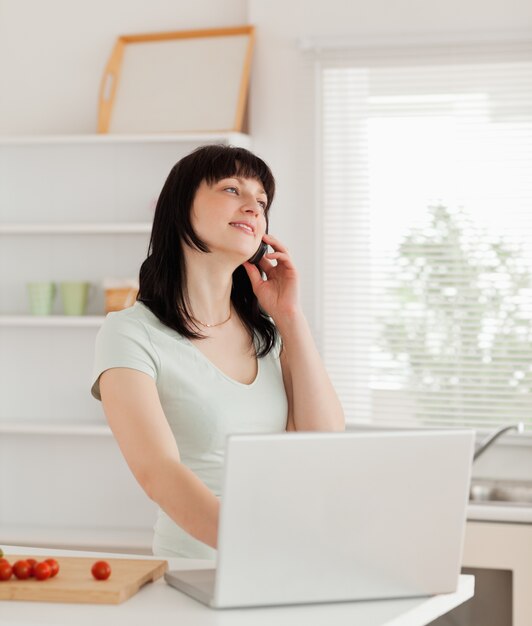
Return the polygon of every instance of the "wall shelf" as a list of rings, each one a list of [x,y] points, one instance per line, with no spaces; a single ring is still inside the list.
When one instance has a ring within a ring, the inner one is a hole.
[[[10,224],[4,223],[0,223],[0,235],[21,235],[44,234],[48,235],[53,234],[81,234],[85,235],[98,234],[150,234],[152,225],[148,223],[136,222],[138,223],[59,223],[55,224],[51,223],[14,223]]]
[[[249,136],[243,133],[231,132],[207,133],[199,132],[197,133],[155,134],[96,134],[58,135],[6,135],[0,136],[0,145],[37,145],[41,144],[50,145],[55,144],[59,145],[64,144],[112,144],[145,143],[214,143],[222,142],[244,147],[249,144],[250,140]]]
[[[4,545],[31,546],[47,548],[63,548],[105,551],[152,555],[151,548],[153,532],[150,528],[144,529],[115,528],[105,529],[91,527],[87,528],[65,528],[61,527],[51,528],[46,528],[35,526],[24,526],[19,524],[15,526],[0,525],[0,534]]]
[[[78,316],[56,315],[43,316],[23,315],[0,315],[0,327],[97,327],[101,325],[105,319],[105,315],[97,316]]]
[[[55,436],[60,435],[91,436],[112,436],[112,432],[106,424],[82,423],[71,422],[67,423],[48,421],[44,420],[40,421],[29,421],[17,420],[19,421],[5,422],[0,421],[0,435],[51,435]]]
[[[9,473],[0,476],[0,508],[10,513],[0,518],[0,538],[6,543],[54,545],[140,549],[150,550],[156,508],[153,502],[143,493],[124,460],[106,422],[103,407],[90,395],[90,371],[94,359],[95,335],[105,319],[103,286],[106,278],[126,279],[137,276],[145,257],[156,202],[168,173],[179,159],[202,145],[217,144],[250,147],[250,137],[239,132],[158,134],[0,135],[0,372],[2,407],[0,418],[0,456],[5,467],[16,467],[21,458],[28,459],[14,484]],[[25,283],[50,279],[57,283],[68,280],[86,281],[97,287],[87,306],[91,315],[65,316],[59,306],[60,289],[54,300],[53,315],[39,316],[29,314]],[[27,527],[28,512],[41,509],[47,510],[38,527]],[[87,467],[92,467],[97,459],[99,469],[87,480]],[[81,494],[82,501],[73,503],[65,494]],[[139,530],[128,528],[133,519]],[[87,510],[93,519],[88,529]]]

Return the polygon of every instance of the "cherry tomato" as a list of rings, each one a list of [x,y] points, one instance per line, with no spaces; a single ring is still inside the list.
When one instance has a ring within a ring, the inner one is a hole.
[[[0,581],[6,581],[10,579],[12,575],[13,571],[11,565],[6,561],[8,560],[1,560],[4,562],[0,562]]]
[[[56,576],[59,571],[59,565],[57,561],[54,559],[50,558],[43,561],[46,563],[50,566],[51,570],[51,577],[52,577]]]
[[[13,573],[18,579],[23,580],[29,578],[31,573],[31,565],[25,560],[18,560],[13,566]]]
[[[3,563],[9,563],[9,561],[8,560],[4,558],[0,558],[0,564]]]
[[[91,571],[93,576],[98,580],[104,580],[108,579],[111,573],[111,569],[109,565],[106,561],[98,561],[93,564]]]
[[[38,562],[34,559],[33,559],[30,558],[25,560],[30,564],[30,577],[34,577],[34,568],[37,563]]]
[[[35,578],[38,580],[45,580],[51,576],[52,571],[51,567],[48,563],[44,562],[40,562],[35,565],[34,572]]]

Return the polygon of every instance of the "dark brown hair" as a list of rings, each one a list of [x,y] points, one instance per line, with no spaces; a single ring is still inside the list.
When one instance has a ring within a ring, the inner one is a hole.
[[[183,245],[188,245],[204,253],[210,253],[208,247],[194,232],[190,219],[191,210],[196,192],[202,181],[212,184],[224,178],[234,177],[255,178],[261,181],[267,197],[266,217],[268,215],[275,191],[275,181],[270,169],[263,160],[244,148],[221,145],[208,145],[196,149],[176,163],[165,182],[157,202],[147,256],[140,269],[139,280],[140,289],[137,299],[150,309],[162,323],[188,338],[206,338],[196,331],[187,303],[185,265]],[[265,356],[273,347],[278,337],[278,333],[272,320],[260,306],[253,292],[249,278],[243,266],[239,266],[233,273],[231,299],[234,307],[249,333],[251,339],[258,341],[257,357]]]

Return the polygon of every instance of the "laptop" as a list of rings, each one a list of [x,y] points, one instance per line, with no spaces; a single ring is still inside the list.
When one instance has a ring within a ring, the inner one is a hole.
[[[206,570],[173,570],[165,574],[166,582],[212,608],[227,608],[401,598],[454,592],[457,588],[461,564],[474,442],[474,430],[398,430],[339,433],[291,433],[256,435],[237,435],[228,437],[219,524],[216,568]]]

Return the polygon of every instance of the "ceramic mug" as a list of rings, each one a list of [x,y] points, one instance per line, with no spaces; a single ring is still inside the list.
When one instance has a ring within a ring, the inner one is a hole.
[[[45,281],[41,282],[31,282],[26,284],[27,288],[29,303],[29,307],[31,315],[50,315],[52,311],[56,289],[54,282],[50,281]]]
[[[60,285],[61,298],[63,307],[63,311],[65,315],[77,316],[84,315],[86,310],[89,293],[90,283],[83,281],[62,281]]]

